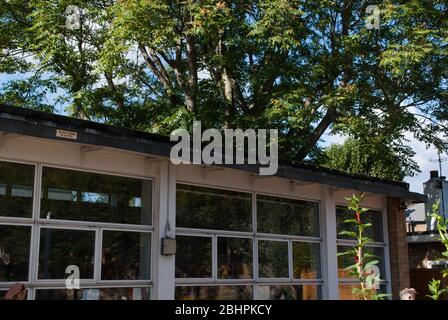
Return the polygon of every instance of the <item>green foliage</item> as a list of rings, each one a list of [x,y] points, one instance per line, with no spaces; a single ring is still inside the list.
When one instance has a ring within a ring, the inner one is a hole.
[[[21,73],[26,79],[32,75],[48,82],[32,81],[26,86],[20,83],[4,85],[0,90],[1,101],[45,109],[52,104],[45,96],[56,96],[55,103],[65,106],[69,115],[155,132],[166,133],[179,126],[190,128],[194,119],[203,121],[203,127],[277,128],[280,132],[280,155],[298,160],[319,158],[320,153],[319,140],[325,132],[340,133],[370,141],[387,141],[386,146],[399,146],[403,141],[403,132],[410,131],[423,142],[435,145],[441,150],[447,150],[448,96],[446,92],[448,39],[447,4],[439,0],[378,1],[381,12],[380,30],[365,29],[365,1],[237,0],[170,1],[166,0],[89,1],[85,0],[0,0],[0,73]],[[66,28],[66,7],[75,4],[83,10],[80,29]],[[384,173],[371,170],[380,176],[403,176],[397,171]],[[410,159],[410,152],[403,150],[395,155]],[[53,93],[49,88],[61,89]]]
[[[447,292],[448,292],[448,290],[446,289],[441,289],[441,280],[440,280],[433,279],[429,282],[428,287],[431,294],[432,295],[428,295],[427,297],[433,300],[439,300],[441,295]]]
[[[342,223],[356,226],[356,232],[348,231],[345,230],[340,232],[339,235],[346,236],[355,240],[356,244],[345,252],[338,253],[338,256],[347,256],[353,259],[354,264],[347,267],[346,268],[350,276],[352,276],[358,280],[360,284],[360,288],[355,288],[352,290],[354,295],[363,300],[381,300],[388,296],[387,294],[377,294],[373,284],[380,280],[371,274],[371,268],[379,263],[378,257],[366,252],[365,245],[373,241],[364,235],[366,229],[370,228],[372,224],[363,222],[363,214],[369,211],[369,209],[360,207],[364,196],[363,194],[359,196],[354,194],[349,198],[345,198],[348,202],[348,210],[354,215],[354,219],[347,219]]]
[[[324,157],[322,157],[321,164],[330,168],[345,171],[352,174],[357,174],[392,180],[401,181],[407,176],[413,176],[415,172],[419,171],[418,166],[412,158],[415,154],[410,147],[402,145],[390,145],[383,142],[372,141],[367,138],[362,140],[356,140],[350,137],[342,144],[334,144],[325,150]]]
[[[447,230],[448,226],[448,222],[443,216],[439,214],[440,203],[440,199],[434,203],[432,207],[432,211],[430,216],[435,220],[437,229],[441,240],[441,243],[445,246],[446,250],[442,255],[446,257],[448,257],[448,232]]]

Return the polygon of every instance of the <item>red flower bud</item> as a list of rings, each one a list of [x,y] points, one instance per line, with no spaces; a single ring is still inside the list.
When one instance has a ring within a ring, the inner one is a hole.
[[[356,219],[357,223],[361,224],[359,223],[361,223],[360,213],[358,212],[356,212]]]

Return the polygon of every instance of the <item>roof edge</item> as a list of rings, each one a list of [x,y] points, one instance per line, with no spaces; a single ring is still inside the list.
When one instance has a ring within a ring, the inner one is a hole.
[[[169,137],[75,118],[28,109],[8,105],[0,104],[0,131],[48,139],[109,147],[169,158],[171,147],[174,143],[170,141]],[[303,162],[297,162],[279,159],[279,168],[276,176],[293,180],[329,185],[339,188],[347,188],[399,198],[416,203],[426,201],[426,196],[421,194],[409,191],[409,183],[393,181],[366,176],[356,175]],[[257,174],[260,165],[220,165],[222,166]],[[77,139],[75,140],[59,137],[55,134],[57,129],[77,132]]]

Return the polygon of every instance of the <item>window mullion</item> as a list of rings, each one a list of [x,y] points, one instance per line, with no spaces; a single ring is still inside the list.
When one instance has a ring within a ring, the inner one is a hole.
[[[212,278],[213,280],[217,280],[218,276],[218,269],[217,271],[218,265],[218,249],[217,236],[215,233],[212,237]]]
[[[100,227],[96,229],[95,241],[95,245],[94,266],[94,276],[95,282],[99,283],[101,281],[101,277],[102,257],[102,247],[103,231]]]

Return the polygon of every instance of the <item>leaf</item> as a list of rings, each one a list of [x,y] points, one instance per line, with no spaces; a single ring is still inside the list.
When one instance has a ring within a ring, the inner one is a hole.
[[[344,236],[348,236],[354,238],[358,237],[357,236],[357,234],[355,232],[349,231],[344,230],[344,231],[339,232],[339,235]]]
[[[379,264],[379,260],[374,260],[367,262],[364,267],[364,269],[366,269],[378,264]]]

